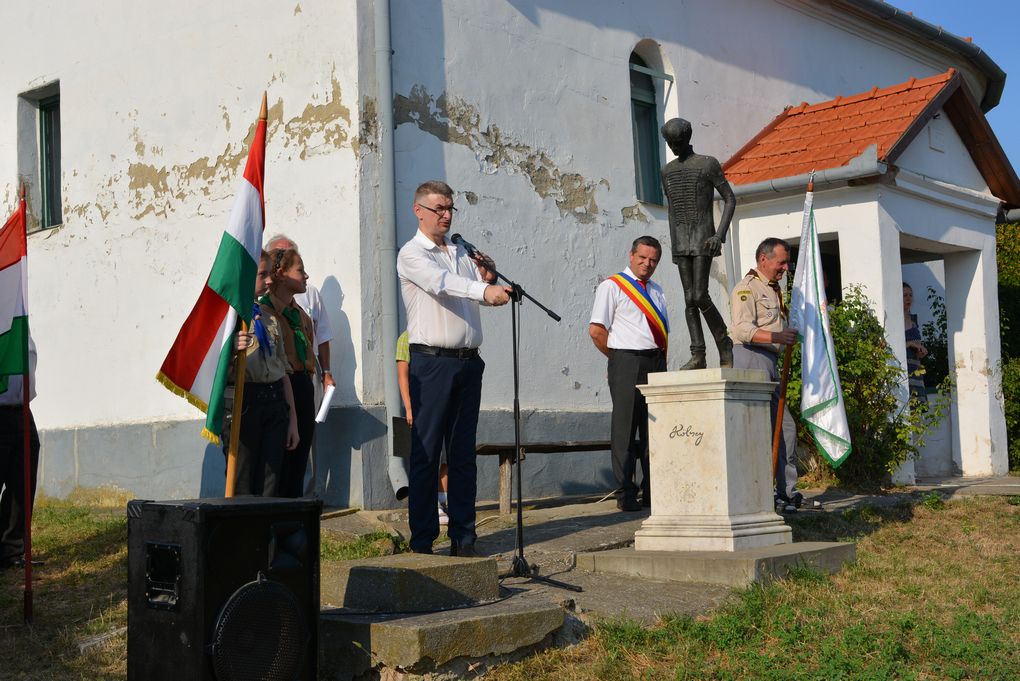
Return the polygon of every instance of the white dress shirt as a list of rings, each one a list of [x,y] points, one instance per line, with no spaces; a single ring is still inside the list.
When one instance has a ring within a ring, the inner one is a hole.
[[[462,246],[455,246],[447,237],[445,251],[420,231],[400,249],[397,260],[397,267],[406,314],[409,343],[446,348],[478,348],[482,341],[482,334],[479,303],[484,301],[484,293],[487,286],[483,281],[476,265]]]
[[[597,288],[590,323],[601,325],[609,331],[608,348],[615,349],[646,350],[657,347],[646,317],[638,307],[615,282],[607,278]],[[661,287],[650,280],[647,284],[649,296],[668,323],[665,297]],[[623,272],[634,280],[638,279],[628,267]]]
[[[305,293],[294,295],[294,301],[311,317],[315,337],[313,343],[314,352],[318,355],[318,346],[334,339],[329,318],[319,290],[314,285],[308,284]]]

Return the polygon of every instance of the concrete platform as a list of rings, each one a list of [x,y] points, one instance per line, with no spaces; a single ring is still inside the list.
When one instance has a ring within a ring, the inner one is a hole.
[[[361,677],[371,671],[386,668],[414,674],[429,673],[460,660],[469,661],[515,654],[519,656],[551,637],[564,626],[565,610],[543,598],[515,593],[501,601],[486,605],[434,613],[406,615],[369,615],[348,613],[341,610],[323,610],[320,619],[319,646],[320,653],[319,678],[344,680]]]
[[[631,548],[577,554],[577,569],[595,573],[609,573],[630,575],[643,578],[682,582],[716,584],[737,587],[784,578],[792,567],[806,566],[830,574],[840,571],[844,564],[855,562],[856,548],[853,543],[831,542],[801,542],[748,549],[731,552],[723,551],[686,552],[676,551],[637,551]]]
[[[496,559],[463,558],[407,553],[396,555],[334,563],[323,562],[321,566],[320,589],[320,601],[323,606],[343,608],[350,612],[381,613],[414,613],[440,611],[491,602],[500,599]]]

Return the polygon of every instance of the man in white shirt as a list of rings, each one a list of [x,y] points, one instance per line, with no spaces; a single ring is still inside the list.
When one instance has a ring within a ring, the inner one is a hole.
[[[418,553],[432,553],[432,544],[438,536],[437,486],[441,451],[446,443],[448,474],[448,535],[451,540],[451,555],[477,557],[475,523],[476,476],[475,445],[484,363],[477,352],[482,340],[479,304],[502,305],[509,301],[508,289],[495,284],[495,264],[481,253],[471,259],[462,245],[454,245],[447,236],[455,210],[452,189],[442,181],[428,181],[417,187],[413,206],[419,232],[399,250],[397,266],[407,318],[410,354],[409,379],[413,420],[409,494],[410,549]]]
[[[629,257],[629,267],[622,272],[606,279],[598,286],[589,328],[590,336],[597,349],[608,357],[608,379],[613,405],[611,424],[611,444],[613,468],[618,484],[617,507],[626,512],[639,511],[642,505],[650,507],[647,406],[645,399],[634,386],[647,383],[648,373],[665,371],[669,329],[665,298],[661,286],[650,281],[661,256],[661,246],[658,240],[650,236],[641,236],[633,242]],[[640,459],[643,472],[641,504],[637,500],[636,465]]]
[[[24,426],[23,377],[19,375],[7,376],[7,388],[0,393],[0,488],[4,488],[0,495],[0,569],[23,566],[25,518],[27,507],[24,491]],[[31,493],[33,500],[35,495],[40,443],[34,419],[29,411]],[[29,399],[35,399],[35,386],[36,346],[29,336]]]

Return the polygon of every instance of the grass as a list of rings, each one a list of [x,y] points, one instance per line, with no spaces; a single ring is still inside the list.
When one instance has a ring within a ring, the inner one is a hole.
[[[905,503],[885,508],[865,506],[839,513],[802,513],[791,518],[796,540],[858,541],[858,562],[835,577],[804,568],[780,583],[740,591],[716,612],[697,618],[667,616],[652,628],[622,618],[597,622],[589,639],[569,649],[549,651],[518,664],[495,668],[486,677],[504,681],[608,679],[1016,679],[1020,665],[1020,497],[970,497],[949,502],[928,495],[915,504]],[[123,499],[80,495],[69,501],[41,500],[35,516],[35,550],[47,563],[36,571],[34,626],[21,625],[21,571],[0,572],[0,678],[13,680],[126,679],[126,671],[126,563],[126,528]],[[349,544],[324,538],[321,549],[324,561],[376,555],[390,538],[380,533]],[[80,652],[81,642],[112,634],[109,638]]]
[[[831,577],[808,570],[797,571],[790,579],[767,586],[755,586],[735,594],[721,609],[704,618],[666,617],[656,627],[646,628],[625,620],[599,621],[589,639],[571,649],[551,651],[515,665],[498,668],[490,678],[506,681],[549,679],[827,679],[1017,679],[1020,671],[1020,508],[1013,498],[975,497],[943,504],[926,499],[916,507],[903,504],[889,508],[864,507],[841,514],[801,514],[792,521],[796,538],[857,538],[858,563]]]

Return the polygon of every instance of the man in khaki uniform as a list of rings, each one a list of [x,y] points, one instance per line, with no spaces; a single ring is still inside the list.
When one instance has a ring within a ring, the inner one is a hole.
[[[778,281],[787,272],[789,260],[789,245],[779,238],[766,238],[756,249],[756,268],[749,271],[733,290],[731,297],[731,333],[734,343],[734,368],[759,369],[766,371],[770,380],[778,382],[777,362],[783,346],[797,342],[799,330],[788,327],[788,314]],[[796,427],[788,409],[783,412],[783,435],[779,448],[776,475],[776,504],[783,512],[796,512],[804,497],[796,491],[797,473],[794,453],[796,442]],[[771,424],[774,432],[779,400],[778,385],[771,399]]]

